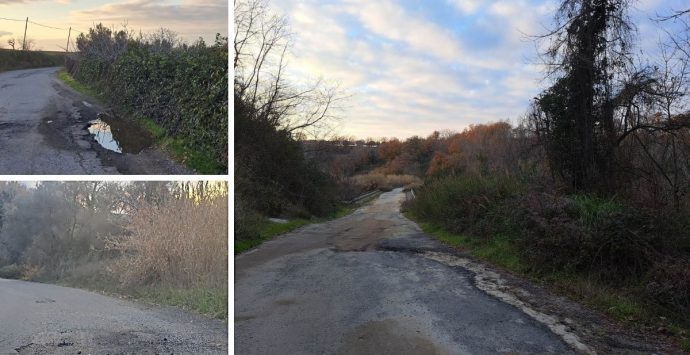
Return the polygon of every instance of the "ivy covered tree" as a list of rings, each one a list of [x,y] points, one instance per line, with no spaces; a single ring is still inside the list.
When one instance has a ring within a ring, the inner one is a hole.
[[[545,56],[550,75],[556,77],[555,83],[536,99],[537,108],[542,111],[540,126],[544,131],[552,167],[577,190],[589,190],[605,181],[609,176],[615,139],[614,110],[616,83],[631,63],[631,34],[634,29],[627,17],[628,0],[564,0],[556,13],[556,29],[540,38],[551,41]]]

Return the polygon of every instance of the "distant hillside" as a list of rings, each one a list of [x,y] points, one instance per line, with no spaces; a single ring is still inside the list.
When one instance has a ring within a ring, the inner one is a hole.
[[[0,49],[0,72],[21,69],[60,66],[64,65],[65,52],[43,51],[25,51],[4,49]]]

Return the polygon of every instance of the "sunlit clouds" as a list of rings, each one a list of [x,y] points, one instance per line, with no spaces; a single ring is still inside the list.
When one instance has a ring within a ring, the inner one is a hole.
[[[226,37],[228,33],[228,0],[127,0],[121,1],[99,0],[0,0],[0,17],[23,20],[27,17],[34,22],[56,28],[47,28],[29,23],[27,37],[34,40],[37,49],[52,50],[63,50],[67,42],[68,28],[73,27],[73,37],[80,31],[86,31],[95,24],[102,23],[106,26],[120,28],[124,25],[131,31],[147,33],[162,28],[167,28],[177,33],[183,41],[194,42],[200,37],[212,43],[217,32]],[[24,22],[0,20],[0,45],[7,47],[7,39],[14,37],[22,37],[24,30]]]
[[[545,86],[534,36],[545,33],[551,24],[552,14],[559,2],[534,0],[496,1],[463,0],[431,1],[414,0],[388,1],[343,0],[339,1],[294,0],[274,0],[269,3],[277,13],[287,16],[294,34],[292,55],[289,62],[290,74],[297,81],[307,78],[321,78],[337,83],[351,95],[340,115],[340,134],[368,137],[426,135],[435,130],[448,129],[461,130],[470,124],[510,119],[514,121],[525,111],[530,100]],[[650,19],[654,14],[683,6],[679,1],[675,3],[647,1],[630,12],[642,32],[657,26]],[[641,46],[656,42],[645,41]]]

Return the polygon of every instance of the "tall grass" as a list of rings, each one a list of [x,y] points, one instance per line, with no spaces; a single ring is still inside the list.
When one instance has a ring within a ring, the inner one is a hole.
[[[469,175],[449,176],[430,181],[418,191],[417,198],[410,204],[406,206],[411,213],[426,221],[439,225],[452,232],[464,232],[477,223],[486,215],[493,213],[497,206],[505,199],[516,196],[523,188],[522,184],[517,180],[501,175],[495,175],[485,178]]]
[[[153,283],[186,287],[199,285],[208,286],[220,286],[227,285],[228,242],[227,219],[227,197],[197,202],[191,199],[172,199],[160,206],[144,205],[133,218],[128,228],[132,232],[116,242],[115,247],[125,253],[116,268],[123,285],[149,285]]]
[[[373,173],[368,173],[366,174],[356,175],[349,178],[350,182],[366,190],[378,189],[385,190],[390,190],[397,187],[421,187],[422,181],[419,177],[412,175],[408,175]]]
[[[134,217],[129,226],[130,234],[115,241],[113,247],[121,252],[122,256],[114,263],[113,270],[119,278],[121,290],[136,297],[159,303],[170,304],[184,307],[219,318],[227,318],[228,276],[227,272],[228,256],[227,197],[198,202],[191,199],[170,200],[159,206],[145,205]]]

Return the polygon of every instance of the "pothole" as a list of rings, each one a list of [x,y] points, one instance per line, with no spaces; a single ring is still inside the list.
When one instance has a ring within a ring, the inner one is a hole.
[[[96,142],[104,148],[119,153],[124,153],[137,154],[152,144],[153,139],[150,133],[139,127],[135,124],[110,116],[103,114],[99,114],[97,119],[90,121],[87,127],[88,131],[92,135]]]

